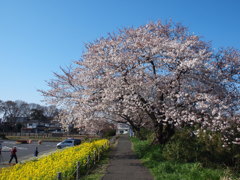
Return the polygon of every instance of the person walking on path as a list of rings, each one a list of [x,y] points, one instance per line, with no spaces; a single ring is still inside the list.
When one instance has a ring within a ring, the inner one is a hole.
[[[39,152],[38,149],[38,148],[37,146],[34,152],[34,156],[37,157]]]
[[[0,155],[1,157],[2,147],[2,141],[0,141]]]
[[[4,160],[3,159],[1,152],[2,154],[2,141],[0,141],[0,162]]]
[[[117,145],[113,150],[110,155],[110,164],[108,168],[107,167],[107,172],[102,179],[103,180],[153,180],[153,178],[148,169],[144,167],[140,161],[134,153],[131,148],[131,143],[128,136],[124,135],[121,135],[118,140],[118,144]]]
[[[17,148],[14,146],[11,150],[11,157],[9,161],[9,165],[14,157],[17,164],[18,162],[16,152],[17,152]]]

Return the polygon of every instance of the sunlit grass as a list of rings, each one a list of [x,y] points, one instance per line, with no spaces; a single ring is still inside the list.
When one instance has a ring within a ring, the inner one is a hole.
[[[212,168],[207,168],[202,166],[201,163],[196,162],[194,163],[183,163],[171,161],[164,160],[164,158],[162,155],[162,147],[159,145],[150,145],[150,142],[146,141],[141,141],[135,138],[132,138],[133,146],[136,153],[141,159],[143,163],[151,172],[156,180],[219,180],[223,179],[223,177],[227,178],[228,177],[232,179],[234,179],[228,170],[219,168],[220,169]]]
[[[100,161],[97,165],[90,173],[85,176],[81,177],[81,180],[99,180],[105,175],[106,171],[107,168],[109,163],[108,153],[109,152],[105,153]]]

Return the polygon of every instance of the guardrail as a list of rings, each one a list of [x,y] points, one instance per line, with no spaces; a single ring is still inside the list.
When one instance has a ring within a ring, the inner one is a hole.
[[[4,134],[6,136],[19,136],[34,137],[64,137],[79,138],[86,138],[84,137],[93,138],[97,138],[100,136],[96,135],[91,135],[87,134],[83,135],[75,134],[59,133],[22,133],[18,132],[20,133],[11,132],[7,132],[5,133],[1,133]]]

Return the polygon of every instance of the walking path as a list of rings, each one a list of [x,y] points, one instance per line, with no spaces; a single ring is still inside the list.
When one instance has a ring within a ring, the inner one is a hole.
[[[138,159],[136,155],[133,152],[131,148],[131,143],[128,137],[128,136],[123,135],[119,138],[117,146],[113,151],[110,157],[110,164],[107,170],[107,171],[106,175],[101,179],[103,180],[153,180],[153,178],[148,170],[142,164]]]

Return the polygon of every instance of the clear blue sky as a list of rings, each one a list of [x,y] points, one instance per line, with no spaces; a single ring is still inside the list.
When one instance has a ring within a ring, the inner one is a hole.
[[[164,22],[171,19],[175,22],[179,22],[188,27],[190,32],[203,36],[205,40],[211,41],[214,48],[233,46],[240,49],[240,0],[0,0],[0,100],[23,100],[29,103],[39,103],[42,98],[37,89],[47,89],[45,81],[53,78],[53,72],[58,72],[60,66],[67,66],[74,60],[79,59],[84,49],[84,43],[89,42],[116,30],[123,27],[136,27],[152,21],[162,20]]]

